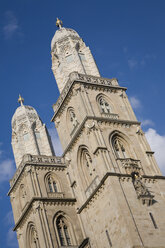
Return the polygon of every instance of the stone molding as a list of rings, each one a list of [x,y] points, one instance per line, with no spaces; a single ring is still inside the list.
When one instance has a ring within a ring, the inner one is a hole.
[[[74,205],[76,201],[76,199],[74,198],[61,198],[55,199],[57,198],[37,197],[33,197],[31,201],[29,203],[26,208],[23,212],[21,216],[15,225],[13,229],[13,231],[15,231],[19,228],[23,221],[24,223],[28,217],[28,215],[32,212],[36,213],[37,210],[41,209],[41,210],[43,209],[45,205]]]
[[[122,166],[125,170],[127,174],[131,174],[133,172],[141,172],[142,170],[141,161],[136,159],[128,158],[117,158],[117,161],[120,161],[122,165]]]
[[[126,88],[124,87],[120,87],[116,78],[109,79],[105,78],[88,75],[82,74],[77,73],[79,72],[72,72],[71,74],[70,72],[69,78],[57,101],[53,106],[54,114],[51,121],[53,122],[60,108],[69,92],[72,86],[75,82],[77,83],[81,82],[82,83],[99,86],[109,87],[115,89],[121,89],[126,90]]]
[[[129,174],[124,174],[112,172],[107,172],[100,181],[100,183],[98,185],[88,198],[80,208],[78,208],[77,213],[79,214],[89,205],[91,201],[95,201],[94,200],[99,193],[100,191],[101,193],[101,188],[103,189],[104,184],[108,177],[112,176],[113,177],[117,177],[124,182],[130,182],[128,181],[132,180],[132,176]],[[148,176],[144,175],[143,174],[142,179],[145,182],[155,183],[157,179],[162,180],[160,179],[165,180],[165,176],[161,176],[157,175],[153,176],[147,175]]]
[[[69,143],[63,153],[62,157],[64,157],[64,156],[71,147],[76,141],[78,138],[82,133],[83,129],[86,129],[88,132],[89,130],[89,128],[85,125],[88,120],[90,120],[97,121],[98,123],[96,124],[105,123],[112,123],[123,126],[127,128],[128,128],[132,125],[140,125],[140,122],[136,121],[123,120],[115,119],[111,119],[107,117],[98,117],[90,116],[86,116],[73,135],[70,142]],[[94,126],[90,128],[90,129],[94,130],[94,128],[92,128],[96,126],[95,124]]]
[[[26,169],[25,169],[27,173],[31,172],[32,168],[31,166],[37,166],[39,170],[40,169],[43,169],[48,167],[52,167],[58,169],[63,169],[66,167],[64,158],[62,157],[51,156],[41,155],[34,155],[28,154],[24,155],[21,163],[15,173],[13,177],[10,181],[10,189],[8,193],[8,196],[20,177],[26,166]]]

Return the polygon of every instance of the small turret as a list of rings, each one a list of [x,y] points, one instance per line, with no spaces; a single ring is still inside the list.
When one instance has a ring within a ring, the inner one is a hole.
[[[40,155],[46,155],[50,156],[54,155],[54,153],[50,137],[47,131],[45,124],[43,124],[39,116],[34,108],[30,106],[27,106],[23,104],[24,100],[20,95],[18,101],[21,105],[16,110],[12,118],[12,146],[16,164],[17,168],[22,160],[22,158],[25,154]]]
[[[96,76],[100,76],[97,66],[89,48],[85,44],[76,31],[72,29],[62,27],[62,21],[60,21],[57,17],[57,21],[56,24],[59,28],[55,33],[51,43],[52,65],[52,69],[60,92],[62,91],[69,77],[69,73],[76,71],[80,73]]]

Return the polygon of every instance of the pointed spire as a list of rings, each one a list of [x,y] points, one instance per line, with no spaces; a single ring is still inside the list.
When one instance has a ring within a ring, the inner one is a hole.
[[[19,96],[18,101],[21,105],[22,106],[24,102],[24,97],[23,99],[19,93]]]
[[[56,24],[57,28],[58,26],[60,30],[61,29],[63,25],[62,19],[61,21],[58,17],[57,19]]]

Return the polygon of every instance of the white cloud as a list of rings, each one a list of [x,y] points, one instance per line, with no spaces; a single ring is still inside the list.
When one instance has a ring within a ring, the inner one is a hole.
[[[59,139],[59,138],[56,128],[52,127],[53,128],[48,128],[48,131],[51,137],[52,141],[56,156],[61,156],[63,152],[60,140]]]
[[[155,129],[149,128],[146,133],[146,137],[150,145],[152,150],[155,152],[155,157],[162,172],[165,176],[165,136],[161,136],[160,133],[159,135]]]
[[[129,59],[128,61],[128,65],[130,69],[135,69],[133,68],[137,67],[138,63],[138,61],[134,59]]]
[[[7,233],[7,243],[8,247],[17,247],[18,248],[18,244],[16,234],[12,229],[13,228],[10,228]]]
[[[12,210],[8,212],[5,217],[4,220],[5,225],[11,225],[9,226],[14,225],[13,213]]]
[[[148,119],[140,121],[142,122],[142,126],[148,126],[151,125],[149,126],[154,126],[154,122],[152,120]]]
[[[7,159],[5,161],[4,159],[1,163],[0,161],[0,183],[4,182],[5,181],[9,181],[9,179],[11,179],[15,171],[15,168],[13,160]]]
[[[133,108],[133,109],[137,109],[141,108],[141,103],[139,99],[137,97],[133,96],[129,98],[131,104]]]
[[[9,211],[6,215],[4,219],[5,226],[6,225],[10,226],[10,227],[6,235],[7,241],[7,246],[10,247],[18,247],[17,237],[16,236],[16,231],[15,233],[12,229],[12,226],[14,226],[14,220],[12,211]]]
[[[16,17],[12,11],[7,11],[5,14],[5,24],[3,28],[4,35],[5,39],[7,39],[11,38],[14,34],[15,33],[17,32],[19,28],[18,21]]]

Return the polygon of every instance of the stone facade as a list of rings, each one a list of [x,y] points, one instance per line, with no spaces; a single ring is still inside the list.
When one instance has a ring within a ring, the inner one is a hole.
[[[60,27],[56,32],[51,44],[52,54],[52,67],[59,89],[61,93],[57,102],[53,106],[54,114],[52,119],[57,129],[64,152],[62,157],[55,157],[49,136],[36,111],[32,107],[33,119],[29,117],[28,106],[21,105],[15,112],[12,122],[12,144],[16,162],[18,168],[10,184],[9,194],[14,213],[15,225],[14,229],[17,233],[20,248],[50,248],[60,247],[83,248],[106,248],[110,247],[121,248],[165,248],[165,217],[164,213],[165,203],[165,177],[162,176],[149,145],[132,109],[126,94],[126,88],[120,86],[116,78],[110,79],[101,77],[90,51],[77,33],[73,30]],[[25,133],[29,133],[29,140],[23,139],[22,125],[27,127]],[[35,134],[35,129],[39,134],[39,145]],[[19,151],[20,146],[24,148]]]

